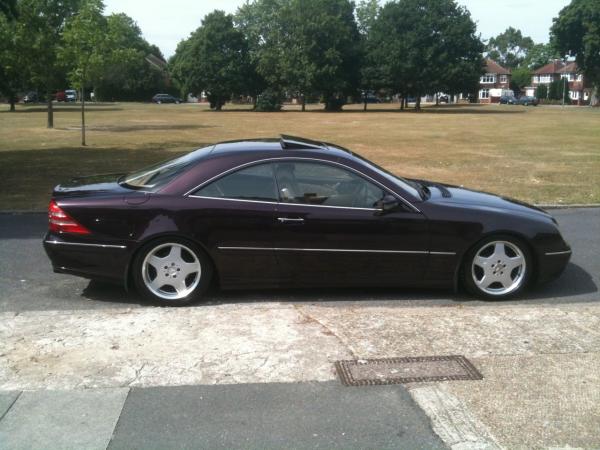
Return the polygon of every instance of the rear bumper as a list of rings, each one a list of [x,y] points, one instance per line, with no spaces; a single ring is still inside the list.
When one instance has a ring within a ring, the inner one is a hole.
[[[124,283],[126,269],[130,256],[130,251],[127,245],[122,243],[109,243],[97,242],[69,237],[68,239],[48,232],[43,242],[44,248],[52,264],[54,271],[58,273],[66,273],[92,279],[101,279]]]
[[[551,281],[559,277],[567,266],[572,254],[571,250],[547,252],[540,256],[538,270],[537,282],[541,284]]]

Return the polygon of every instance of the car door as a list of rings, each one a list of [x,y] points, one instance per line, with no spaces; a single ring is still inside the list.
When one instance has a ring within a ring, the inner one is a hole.
[[[349,168],[323,161],[287,160],[276,163],[274,168],[280,200],[275,216],[277,222],[272,239],[277,258],[289,281],[298,285],[310,285],[385,286],[418,284],[423,278],[428,258],[428,233],[426,218],[414,208],[400,202],[395,209],[384,212],[381,208],[384,199],[400,199],[373,180]]]
[[[271,165],[261,164],[240,169],[210,182],[189,195],[189,200],[193,202],[192,208],[194,212],[193,231],[199,240],[203,241],[215,259],[218,274],[222,284],[231,287],[266,287],[277,286],[282,277],[272,247],[272,235],[275,230],[276,221],[274,216],[277,199],[277,192]]]

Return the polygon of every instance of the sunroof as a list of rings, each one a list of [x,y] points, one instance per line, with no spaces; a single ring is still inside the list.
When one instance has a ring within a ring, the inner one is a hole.
[[[324,149],[328,147],[324,143],[304,138],[286,135],[281,135],[281,144],[282,148],[287,149]]]

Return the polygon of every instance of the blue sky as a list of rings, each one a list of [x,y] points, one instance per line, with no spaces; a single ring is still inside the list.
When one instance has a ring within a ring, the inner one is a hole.
[[[149,43],[157,44],[166,57],[171,56],[180,40],[184,39],[199,26],[203,17],[212,10],[219,9],[233,13],[245,0],[171,0],[167,1],[149,0],[105,0],[107,13],[123,12],[132,17],[138,24]],[[568,4],[570,0],[458,0],[458,3],[467,7],[478,25],[478,29],[484,39],[497,35],[509,26],[521,29],[524,34],[530,36],[537,42],[547,42],[549,29],[553,19],[563,7]]]

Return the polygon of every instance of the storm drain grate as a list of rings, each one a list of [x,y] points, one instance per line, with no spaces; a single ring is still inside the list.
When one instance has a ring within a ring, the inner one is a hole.
[[[381,385],[398,384],[417,382],[448,381],[459,380],[481,380],[484,376],[463,356],[457,355],[443,356],[407,357],[393,358],[350,360],[336,361],[335,366],[338,374],[343,384],[350,386]]]

